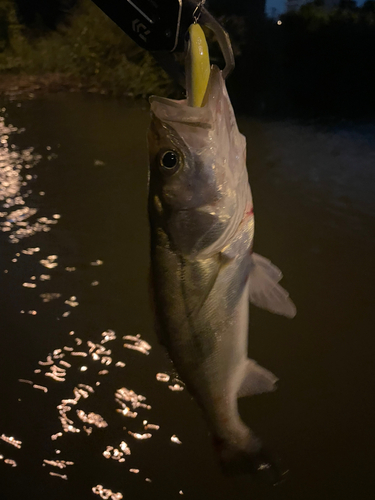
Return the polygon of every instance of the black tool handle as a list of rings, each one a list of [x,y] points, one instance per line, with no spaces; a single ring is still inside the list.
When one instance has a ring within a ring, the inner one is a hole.
[[[142,48],[152,53],[165,70],[184,87],[184,75],[171,53],[177,51],[184,51],[186,33],[190,25],[197,21],[209,27],[215,34],[223,53],[226,64],[222,74],[227,77],[234,67],[234,56],[228,35],[222,27],[204,7],[204,2],[197,0],[94,0],[92,1],[131,38]]]
[[[141,47],[149,51],[166,51],[170,52],[175,50],[179,44],[180,26],[182,14],[182,0],[93,0],[96,5],[110,18],[130,37]]]

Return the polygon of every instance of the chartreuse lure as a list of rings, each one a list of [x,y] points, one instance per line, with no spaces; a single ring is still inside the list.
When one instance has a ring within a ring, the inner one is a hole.
[[[206,93],[210,75],[210,64],[209,53],[206,38],[202,28],[199,24],[192,24],[188,31],[189,35],[189,39],[186,56],[186,81],[188,105],[194,107],[202,107]]]

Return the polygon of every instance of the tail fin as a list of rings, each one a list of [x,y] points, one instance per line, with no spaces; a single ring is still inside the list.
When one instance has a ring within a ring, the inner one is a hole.
[[[223,473],[227,475],[235,475],[252,474],[258,479],[264,482],[275,485],[282,481],[286,472],[282,472],[280,464],[274,457],[262,447],[260,441],[253,436],[251,445],[248,449],[236,448],[233,444],[222,442],[218,445],[217,440],[215,440],[215,445],[218,450],[220,463]]]

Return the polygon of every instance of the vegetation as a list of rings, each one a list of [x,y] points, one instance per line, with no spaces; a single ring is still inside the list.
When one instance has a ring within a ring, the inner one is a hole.
[[[30,26],[21,25],[17,19],[15,3],[10,0],[0,0],[0,70],[3,74],[43,76],[53,74],[52,80],[56,83],[56,74],[61,75],[63,81],[70,80],[73,86],[80,82],[84,87],[106,91],[118,95],[143,96],[151,93],[168,94],[175,87],[168,77],[157,65],[149,54],[141,50],[111,21],[89,0],[83,0],[74,10],[65,23],[52,30],[38,21]]]
[[[323,0],[317,0],[303,6],[299,11],[282,15],[279,20],[264,18],[254,2],[250,4],[245,0],[211,0],[208,5],[228,29],[234,45],[237,61],[236,70],[228,81],[232,99],[238,108],[252,114],[265,114],[354,117],[375,117],[375,67],[372,62],[375,51],[375,0],[369,0],[360,8],[351,0],[342,0],[338,8],[333,10],[324,9]],[[47,80],[49,74],[52,82],[66,81],[73,87],[81,86],[120,95],[176,95],[176,87],[148,54],[140,49],[89,0],[0,0],[0,81],[7,82],[7,77],[21,78],[31,74],[34,79]],[[219,61],[218,49],[213,47],[210,55],[215,62]]]

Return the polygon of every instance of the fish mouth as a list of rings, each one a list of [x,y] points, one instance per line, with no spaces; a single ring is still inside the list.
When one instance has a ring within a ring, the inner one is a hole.
[[[208,129],[213,127],[215,116],[215,111],[219,100],[224,93],[225,83],[222,72],[217,66],[213,65],[211,68],[210,78],[208,84],[205,99],[205,104],[201,107],[193,107],[188,105],[187,99],[177,100],[156,96],[151,96],[149,100],[151,107],[151,112],[159,119],[163,122],[180,123],[203,128]]]

